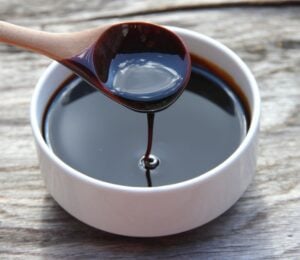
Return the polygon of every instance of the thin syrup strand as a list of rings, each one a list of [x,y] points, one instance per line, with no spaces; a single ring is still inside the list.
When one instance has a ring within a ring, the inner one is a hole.
[[[145,154],[145,161],[150,159],[149,158],[151,153],[152,148],[153,136],[154,117],[156,115],[153,113],[147,113],[148,130],[148,135],[147,148]]]
[[[150,156],[152,148],[153,138],[153,134],[154,120],[155,114],[153,113],[147,113],[148,131],[148,136],[147,147],[144,158],[144,162],[146,170],[146,175],[148,186],[148,187],[152,187],[151,173],[149,168],[148,164],[150,164]]]
[[[145,175],[146,174],[147,183],[148,187],[152,187],[151,171],[150,169],[146,169]]]

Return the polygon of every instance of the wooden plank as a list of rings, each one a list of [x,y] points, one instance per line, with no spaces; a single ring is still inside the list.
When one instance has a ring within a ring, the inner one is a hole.
[[[126,0],[126,2],[121,0],[115,1],[100,1],[94,0],[86,2],[79,0],[68,1],[66,0],[60,0],[53,2],[49,1],[27,0],[22,3],[18,0],[11,0],[8,5],[6,0],[0,0],[0,16],[2,20],[10,20],[16,23],[24,23],[33,26],[37,24],[62,23],[66,23],[70,22],[74,23],[81,22],[85,20],[94,20],[114,18],[129,17],[135,15],[142,15],[154,13],[176,11],[185,9],[190,10],[200,8],[207,8],[226,7],[239,6],[286,5],[293,4],[295,5],[300,4],[300,0],[184,0],[165,0],[161,1],[143,0]]]
[[[10,47],[0,45],[0,237],[0,259],[81,258],[90,258],[169,259],[300,259],[300,253],[300,137],[300,7],[267,7],[198,9],[173,12],[151,13],[133,16],[129,19],[139,19],[179,26],[201,32],[220,40],[239,54],[251,68],[259,82],[263,103],[263,109],[257,174],[254,181],[239,202],[220,217],[205,226],[183,234],[162,238],[145,239],[125,238],[96,230],[81,223],[69,215],[56,204],[46,191],[39,170],[29,124],[29,104],[34,84],[50,61],[45,58]],[[11,10],[5,13],[5,19],[53,31],[71,31],[121,20],[117,18],[102,20],[86,19],[94,16],[93,9],[96,5],[96,1],[89,1],[89,7],[84,9],[80,1],[68,1],[67,5],[61,5],[64,1],[49,2],[42,6],[42,1],[27,1],[39,5],[36,12],[29,12],[30,8],[17,0],[5,1],[0,0],[2,16],[4,10]],[[102,4],[110,7],[113,13],[113,3],[103,1]],[[70,18],[75,13],[79,21],[74,24]],[[150,3],[147,1],[137,1],[140,5]],[[115,10],[116,14],[129,8],[125,7],[121,10]]]

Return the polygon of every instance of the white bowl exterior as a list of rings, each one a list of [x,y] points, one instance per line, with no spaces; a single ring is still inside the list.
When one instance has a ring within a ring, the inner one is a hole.
[[[191,52],[213,62],[232,75],[245,94],[248,99],[251,111],[251,124],[247,135],[237,150],[224,162],[205,174],[190,180],[176,184],[151,188],[144,188],[128,187],[106,183],[89,177],[73,169],[60,160],[47,146],[41,134],[42,117],[49,99],[57,88],[66,78],[70,71],[57,63],[52,63],[40,79],[35,90],[31,106],[31,122],[40,163],[40,168],[48,190],[53,197],[65,210],[78,219],[85,223],[102,230],[121,235],[143,237],[160,236],[178,233],[198,227],[212,220],[224,212],[234,204],[244,192],[251,181],[255,172],[257,139],[259,125],[260,101],[258,90],[255,80],[246,65],[231,51],[223,45],[203,35],[183,29],[168,27],[182,37]]]

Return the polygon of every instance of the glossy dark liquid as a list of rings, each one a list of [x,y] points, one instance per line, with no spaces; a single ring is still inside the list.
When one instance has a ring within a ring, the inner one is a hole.
[[[115,101],[133,110],[140,112],[156,112],[165,109],[170,105],[180,96],[188,81],[190,74],[190,58],[181,40],[172,32],[162,27],[151,24],[150,23],[131,23],[119,24],[111,27],[101,35],[97,42],[81,53],[69,59],[63,60],[60,62],[70,68],[99,90]]]
[[[145,153],[147,145],[145,115],[140,113],[135,113],[111,101],[79,78],[75,78],[65,83],[55,95],[48,109],[45,113],[44,126],[44,134],[46,141],[56,155],[69,165],[87,175],[100,180],[121,185],[145,187],[150,186],[160,186],[179,182],[193,178],[202,174],[220,164],[234,152],[245,136],[247,131],[248,120],[247,105],[244,99],[231,79],[215,67],[207,64],[194,57],[192,75],[186,90],[177,102],[167,109],[156,114],[152,148],[152,153],[159,158],[159,165],[154,169],[146,170],[139,165],[140,159]]]

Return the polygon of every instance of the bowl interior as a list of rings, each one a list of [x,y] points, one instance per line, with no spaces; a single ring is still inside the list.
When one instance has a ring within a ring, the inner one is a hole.
[[[237,55],[223,45],[203,35],[179,28],[169,27],[172,30],[179,34],[183,39],[191,53],[195,54],[215,64],[234,78],[235,82],[239,85],[248,102],[250,110],[250,125],[247,136],[242,142],[240,146],[225,162],[238,157],[239,155],[252,139],[258,124],[259,117],[260,103],[257,86],[255,80],[247,67],[240,59]],[[37,140],[51,157],[55,157],[55,160],[60,160],[53,153],[46,144],[42,136],[42,124],[44,112],[46,109],[50,98],[61,84],[65,81],[68,76],[72,74],[69,70],[58,63],[54,62],[48,68],[39,81],[32,100],[31,115],[33,130]],[[222,168],[222,165],[217,166]]]

